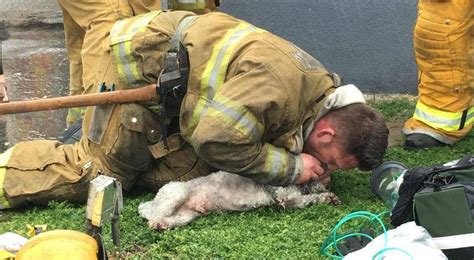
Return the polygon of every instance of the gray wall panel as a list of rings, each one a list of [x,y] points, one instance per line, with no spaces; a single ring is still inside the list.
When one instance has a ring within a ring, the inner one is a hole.
[[[248,21],[295,43],[319,59],[327,68],[340,74],[347,83],[354,83],[365,91],[392,93],[416,93],[416,68],[413,56],[412,39],[412,31],[416,16],[416,10],[417,0],[261,0],[221,0],[222,4],[221,10]],[[55,0],[0,0],[0,21],[5,20],[11,24],[18,24],[33,23],[38,21],[47,22],[61,22],[61,14]]]
[[[275,0],[222,0],[222,6],[221,10],[259,26],[295,43],[319,59],[328,69],[336,72],[342,76],[347,83],[354,83],[364,90],[372,92],[407,93],[416,93],[417,73],[413,55],[412,40],[412,32],[417,12],[417,0]]]

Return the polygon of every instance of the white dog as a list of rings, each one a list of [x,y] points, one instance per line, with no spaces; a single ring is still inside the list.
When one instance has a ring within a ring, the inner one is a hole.
[[[277,187],[259,184],[248,178],[226,172],[220,171],[210,175],[198,178],[185,182],[171,182],[160,189],[154,199],[154,200],[140,204],[139,209],[140,215],[148,220],[149,227],[156,230],[164,230],[187,224],[201,215],[216,211],[247,211],[258,207],[276,204],[284,208],[302,208],[314,203],[323,203],[337,205],[341,203],[339,199],[334,193],[328,192],[322,184],[314,182],[304,185],[291,185],[287,187]]]

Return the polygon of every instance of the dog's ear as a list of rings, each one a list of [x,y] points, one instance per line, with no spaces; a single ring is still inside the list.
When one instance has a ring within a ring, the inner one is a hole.
[[[278,208],[282,209],[286,209],[286,201],[280,199],[276,199],[276,204]]]
[[[300,191],[302,195],[306,195],[311,193],[310,183],[309,185],[309,183],[306,183],[298,185],[297,186]]]
[[[314,180],[312,180],[305,185],[307,185],[308,193],[306,194],[312,193],[316,193],[316,194],[328,191],[325,186],[318,181]]]
[[[316,180],[312,180],[306,183],[297,185],[297,186],[300,191],[302,195],[313,194],[318,194],[323,192],[327,192],[327,190],[325,186],[318,181]]]

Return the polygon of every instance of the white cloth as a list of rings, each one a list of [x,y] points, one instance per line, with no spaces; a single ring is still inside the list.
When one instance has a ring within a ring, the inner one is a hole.
[[[469,247],[474,247],[474,233],[471,233],[467,234],[455,235],[451,236],[437,237],[433,238],[438,247],[443,250],[446,249],[453,249]]]
[[[0,250],[4,250],[14,254],[16,254],[20,249],[28,240],[28,239],[21,236],[17,234],[9,232],[3,233],[5,234],[0,235]]]
[[[381,259],[387,260],[420,259],[427,259],[434,260],[447,258],[438,247],[425,228],[417,225],[414,221],[403,224],[395,229],[387,230],[387,245],[384,247],[385,238],[383,234],[380,235],[363,248],[359,250],[349,254],[342,259],[347,260],[355,260],[372,259],[381,250],[385,248],[397,248],[402,250],[407,253],[404,253],[399,250],[388,250],[376,257],[384,255]]]
[[[323,105],[313,121],[314,122],[318,121],[321,118],[331,110],[341,108],[351,104],[362,103],[366,103],[365,99],[362,92],[353,84],[350,84],[337,87],[333,93],[328,96],[325,100]],[[314,127],[314,123],[311,123],[304,131],[303,140],[307,140],[308,137]]]

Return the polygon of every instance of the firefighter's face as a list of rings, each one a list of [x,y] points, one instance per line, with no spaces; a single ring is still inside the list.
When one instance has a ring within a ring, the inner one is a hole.
[[[354,155],[346,154],[339,143],[335,140],[335,134],[336,130],[326,121],[320,120],[315,126],[305,143],[305,147],[304,148],[305,152],[310,154],[317,158],[321,163],[322,167],[329,173],[339,169],[351,169],[358,166],[358,162]]]
[[[307,148],[308,153],[312,155],[318,159],[321,163],[322,168],[329,173],[339,169],[351,169],[357,167],[358,163],[354,155],[348,155],[344,153],[338,144],[334,142],[328,143],[322,143],[317,141],[312,145],[308,145]]]

